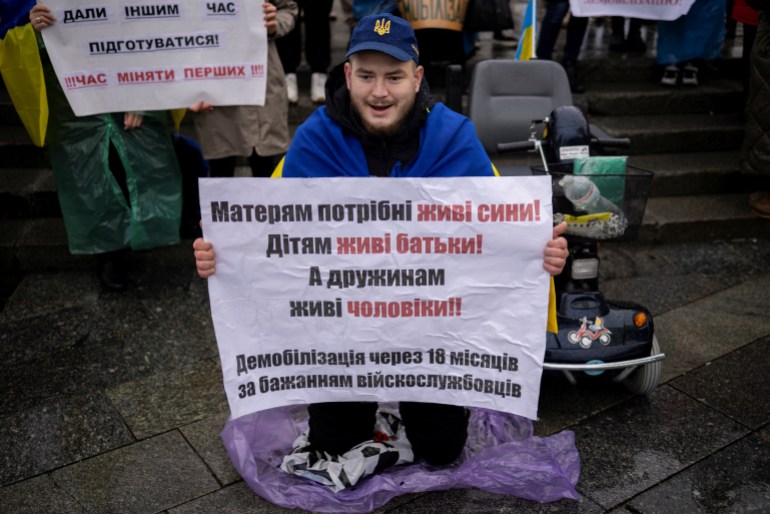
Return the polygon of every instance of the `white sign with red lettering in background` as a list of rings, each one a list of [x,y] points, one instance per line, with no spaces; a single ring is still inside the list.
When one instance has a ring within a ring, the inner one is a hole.
[[[184,108],[203,100],[215,105],[264,105],[267,76],[267,37],[261,3],[242,0],[217,1],[212,0],[140,2],[107,0],[92,2],[77,0],[45,0],[57,20],[54,25],[42,31],[45,44],[60,83],[75,114],[80,116],[100,113]]]
[[[636,18],[650,20],[674,20],[686,14],[695,0],[570,0],[570,6],[572,15],[580,17],[591,17],[614,16]]]
[[[204,237],[214,245],[217,271],[208,281],[213,321],[224,375],[224,385],[233,418],[282,405],[335,401],[417,401],[482,407],[536,418],[544,353],[550,277],[543,267],[544,248],[552,236],[551,182],[548,176],[532,177],[436,178],[415,179],[343,178],[273,180],[252,178],[200,179],[200,192]]]

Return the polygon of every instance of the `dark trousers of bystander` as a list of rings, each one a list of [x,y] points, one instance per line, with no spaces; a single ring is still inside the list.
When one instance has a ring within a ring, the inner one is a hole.
[[[228,157],[213,159],[209,159],[209,176],[213,178],[225,178],[234,176],[236,161],[236,156],[230,156]],[[275,167],[275,156],[259,156],[254,150],[248,160],[253,176],[269,178]]]
[[[577,17],[570,15],[562,57],[562,64],[567,74],[572,93],[581,93],[585,91],[585,87],[578,78],[577,63],[587,28],[588,22],[588,17]],[[549,0],[546,4],[546,9],[541,26],[541,30],[538,39],[536,50],[537,57],[541,59],[553,60],[553,51],[561,29],[564,17],[569,13],[570,5],[568,0]]]
[[[305,36],[304,49],[307,62],[311,69],[311,73],[326,73],[331,63],[331,37],[330,14],[334,0],[298,0],[301,14],[293,30],[283,37],[275,40],[285,73],[295,73],[301,63],[302,49],[302,25],[304,25]]]
[[[553,51],[561,29],[564,18],[570,10],[569,0],[549,0],[546,4],[546,9],[543,19],[537,44],[536,53],[539,59],[552,60]],[[562,56],[562,63],[575,63],[578,59],[580,51],[587,28],[589,17],[570,17],[567,28],[566,38]]]

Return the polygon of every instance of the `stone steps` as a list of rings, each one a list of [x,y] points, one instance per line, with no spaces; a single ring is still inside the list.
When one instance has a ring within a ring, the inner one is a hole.
[[[657,84],[662,74],[662,67],[657,64],[654,50],[649,50],[643,55],[606,53],[598,52],[581,52],[581,57],[579,63],[579,70],[581,78],[588,83],[594,84],[601,83],[652,83]],[[714,79],[723,78],[738,79],[741,75],[741,62],[738,53],[731,51],[724,54],[721,59],[710,62],[700,64],[698,74],[700,82],[706,83]]]
[[[738,149],[742,142],[744,124],[739,114],[726,113],[720,114],[643,115],[621,116],[592,116],[591,121],[603,129],[612,137],[630,137],[631,145],[628,151],[628,155],[643,155],[690,152],[728,151]]]
[[[0,125],[0,169],[9,168],[42,168],[49,167],[49,163],[47,152],[44,148],[36,147],[32,142],[23,126],[20,124],[13,126],[4,126]]]
[[[0,218],[11,218],[56,217],[61,215],[52,171],[48,168],[0,168]]]
[[[620,82],[606,82],[589,84],[587,92],[583,94],[583,104],[590,116],[619,116],[662,114],[672,115],[681,114],[736,113],[742,111],[744,99],[740,82],[736,80],[716,79],[707,81],[695,88],[670,88],[662,86],[655,82],[624,83]]]
[[[629,164],[655,172],[651,193],[651,197],[663,197],[718,194],[723,193],[745,193],[751,189],[751,182],[739,172],[739,153],[737,149],[718,152],[707,152],[637,155],[632,155],[629,159]]]
[[[658,244],[751,238],[770,239],[770,223],[753,215],[748,206],[746,194],[722,194],[718,195],[702,195],[667,197],[654,197],[649,199],[639,237],[639,241]]]

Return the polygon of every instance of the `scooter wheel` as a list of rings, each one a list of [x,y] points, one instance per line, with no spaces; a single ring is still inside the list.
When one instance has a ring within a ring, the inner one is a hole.
[[[628,377],[623,381],[623,385],[633,394],[647,394],[653,391],[659,382],[662,370],[662,361],[657,361],[643,366],[636,370]],[[657,338],[653,336],[651,352],[650,356],[660,354],[661,352]]]

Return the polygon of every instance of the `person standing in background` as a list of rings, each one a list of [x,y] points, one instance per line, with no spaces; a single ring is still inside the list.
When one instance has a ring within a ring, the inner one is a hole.
[[[761,12],[752,49],[749,72],[749,89],[745,112],[746,121],[743,145],[741,151],[741,171],[752,178],[756,190],[749,195],[749,206],[756,216],[770,219],[770,18],[770,0],[749,0],[747,4]]]
[[[182,205],[182,179],[168,127],[168,114],[164,111],[142,112],[121,112],[76,116],[67,100],[45,49],[42,38],[38,37],[49,112],[46,140],[71,254],[96,255],[98,266],[98,278],[105,290],[122,291],[128,286],[127,250],[144,250],[178,243]],[[39,32],[56,24],[56,18],[48,6],[37,4],[30,10],[29,18],[34,30]]]
[[[750,61],[760,16],[760,12],[752,7],[744,0],[735,0],[731,2],[732,8],[728,13],[733,22],[742,24],[743,35],[742,40],[741,75],[743,87],[744,100],[743,104],[745,105],[745,101],[748,95]]]
[[[253,177],[269,177],[275,167],[276,159],[288,150],[290,139],[288,120],[288,107],[285,78],[275,41],[291,31],[295,24],[298,11],[296,3],[291,0],[275,0],[263,4],[264,18],[268,36],[267,88],[264,106],[243,105],[239,106],[214,106],[206,102],[199,102],[189,108],[195,115],[194,120],[198,139],[205,159],[209,160],[209,176],[214,177],[233,177],[235,170],[237,156],[248,158]]]
[[[695,0],[689,11],[675,20],[659,20],[657,36],[657,62],[664,69],[660,82],[663,86],[673,87],[679,85],[694,87],[700,84],[698,61],[718,59],[724,38],[726,0]]]
[[[310,90],[311,100],[316,103],[323,103],[325,99],[325,84],[327,76],[327,71],[331,62],[331,32],[330,15],[332,8],[333,0],[297,0],[300,12],[298,20],[293,29],[277,42],[278,50],[283,67],[286,74],[286,90],[289,103],[297,104],[299,96],[296,71],[301,62],[303,44],[302,37],[302,29],[304,25],[304,51],[306,59],[311,71],[311,81]]]
[[[562,57],[562,65],[566,71],[572,93],[581,93],[585,92],[585,87],[578,77],[577,64],[580,52],[588,25],[588,17],[578,17],[570,15],[567,27],[567,32]],[[553,51],[563,24],[564,17],[569,13],[570,7],[568,0],[547,0],[545,13],[542,22],[536,49],[536,55],[541,59],[552,60]]]

